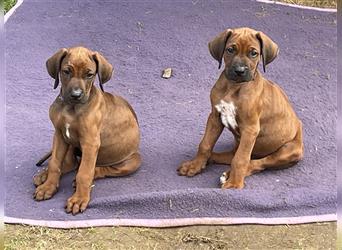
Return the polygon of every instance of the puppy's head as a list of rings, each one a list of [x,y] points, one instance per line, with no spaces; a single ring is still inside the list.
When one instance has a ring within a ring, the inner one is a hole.
[[[83,47],[76,47],[67,49],[63,48],[58,51],[51,57],[47,60],[46,64],[47,70],[50,76],[55,79],[54,88],[57,88],[60,79],[62,85],[61,90],[61,94],[64,100],[69,103],[85,103],[89,97],[91,88],[94,83],[97,73],[99,80],[100,86],[103,91],[102,85],[111,79],[113,69],[112,65],[100,54],[92,51]]]
[[[236,29],[227,29],[215,37],[209,44],[209,50],[211,54],[219,63],[219,68],[221,67],[222,59],[223,58],[225,65],[225,75],[230,80],[237,83],[250,81],[254,79],[254,75],[257,69],[260,60],[262,60],[264,72],[265,70],[265,66],[274,60],[278,53],[278,46],[269,37],[262,33],[249,28],[240,28]]]

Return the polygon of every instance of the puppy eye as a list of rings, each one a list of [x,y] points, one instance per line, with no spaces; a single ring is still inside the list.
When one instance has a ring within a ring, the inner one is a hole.
[[[258,52],[256,50],[252,50],[250,53],[250,56],[254,58],[258,56]]]
[[[67,76],[68,76],[72,73],[68,70],[64,70],[62,71],[64,75],[65,74]]]
[[[95,75],[91,73],[88,73],[86,76],[86,78],[90,79],[94,77]]]
[[[229,47],[226,49],[227,53],[231,54],[234,53],[234,48],[233,47]]]

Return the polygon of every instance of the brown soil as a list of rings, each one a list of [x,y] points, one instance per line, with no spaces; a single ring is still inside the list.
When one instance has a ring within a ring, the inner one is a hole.
[[[281,225],[275,226],[253,225],[213,226],[195,226],[159,229],[131,227],[105,227],[81,229],[62,230],[19,225],[5,225],[5,249],[55,249],[151,249],[264,249],[336,249],[336,223],[332,222],[330,223],[317,223],[298,225]]]

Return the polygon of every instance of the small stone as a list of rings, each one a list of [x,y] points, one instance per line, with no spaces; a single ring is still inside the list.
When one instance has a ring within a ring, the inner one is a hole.
[[[166,79],[169,79],[171,77],[172,73],[172,69],[171,68],[167,68],[163,70],[163,72],[162,77]]]
[[[139,21],[136,23],[138,28],[140,29],[138,30],[142,30],[144,26],[142,22]]]

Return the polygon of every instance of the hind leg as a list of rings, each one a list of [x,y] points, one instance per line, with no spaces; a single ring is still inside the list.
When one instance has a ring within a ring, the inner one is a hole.
[[[303,150],[302,131],[302,127],[300,126],[296,135],[293,140],[285,144],[275,152],[261,159],[251,160],[247,170],[245,174],[245,177],[261,171],[265,169],[278,169],[287,168],[292,166],[303,158]],[[229,171],[225,173],[224,172],[223,176],[225,175],[225,181],[222,176],[221,182],[222,180],[222,187],[225,187],[225,183],[227,185],[226,181],[229,177]]]
[[[108,177],[112,177],[125,176],[135,172],[139,167],[141,164],[141,157],[139,153],[134,153],[130,158],[119,164],[111,166],[104,167],[100,166],[96,166],[95,169],[94,180],[97,179]]]
[[[248,175],[261,171],[265,169],[280,169],[287,168],[292,166],[303,158],[303,153],[302,132],[300,128],[295,138],[291,141],[283,145],[282,147],[272,154],[260,159],[252,160],[249,168]]]
[[[76,157],[74,153],[74,147],[70,146],[69,146],[68,150],[64,159],[63,164],[61,169],[62,175],[66,174],[72,171],[77,167],[78,163]],[[44,168],[41,172],[37,173],[33,178],[33,182],[35,186],[38,186],[44,183],[46,180],[48,176],[48,172],[47,168]]]
[[[303,158],[303,152],[304,150],[302,134],[302,127],[300,124],[297,134],[293,140],[285,144],[279,149],[275,152],[263,158],[255,160],[252,160],[249,169],[249,175],[253,174],[253,173],[261,171],[265,169],[278,169],[287,168],[292,166]]]
[[[227,152],[212,152],[211,156],[208,162],[208,163],[219,164],[226,165],[230,165],[235,153],[235,150]]]
[[[212,153],[209,159],[208,163],[219,164],[226,165],[230,165],[233,158],[239,145],[239,142],[235,136],[235,144],[232,150],[227,152],[212,152]]]

